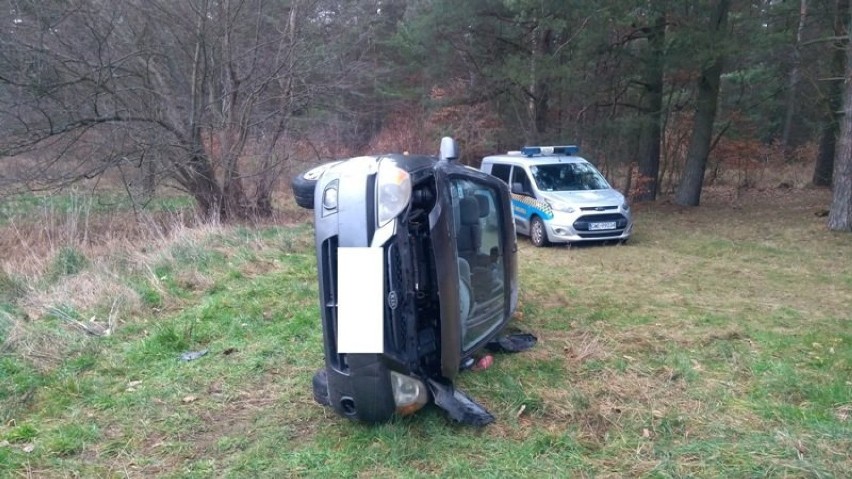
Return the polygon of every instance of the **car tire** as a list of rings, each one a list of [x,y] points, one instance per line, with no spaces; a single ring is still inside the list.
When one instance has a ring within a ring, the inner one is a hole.
[[[317,183],[319,179],[327,169],[341,162],[335,161],[323,164],[313,168],[294,177],[291,182],[291,186],[295,200],[298,206],[307,209],[314,209],[314,196]]]
[[[549,245],[550,243],[547,237],[546,228],[542,219],[536,216],[532,218],[530,226],[530,239],[532,244],[537,247],[543,247]]]

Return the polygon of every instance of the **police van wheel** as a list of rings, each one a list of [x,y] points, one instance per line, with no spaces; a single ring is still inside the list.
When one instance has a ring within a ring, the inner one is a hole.
[[[549,240],[548,240],[545,226],[542,220],[538,217],[533,217],[531,222],[530,229],[530,239],[533,245],[537,247],[543,247],[549,245]]]

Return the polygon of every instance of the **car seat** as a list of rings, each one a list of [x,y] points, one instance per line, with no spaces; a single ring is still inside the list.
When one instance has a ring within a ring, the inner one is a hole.
[[[480,203],[476,197],[466,197],[461,199],[459,204],[460,216],[460,223],[457,238],[457,244],[459,256],[475,264],[475,260],[478,252],[481,246],[482,235],[481,226],[479,221],[480,215]]]

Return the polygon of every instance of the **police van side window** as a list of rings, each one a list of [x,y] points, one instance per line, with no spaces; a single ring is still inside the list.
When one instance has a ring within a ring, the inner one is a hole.
[[[505,164],[492,164],[491,174],[505,182],[506,184],[510,184],[509,180],[510,180],[511,165]]]
[[[511,188],[513,193],[515,193],[517,188],[520,188],[520,192],[531,196],[534,194],[532,189],[530,180],[528,176],[524,170],[520,166],[513,169]]]

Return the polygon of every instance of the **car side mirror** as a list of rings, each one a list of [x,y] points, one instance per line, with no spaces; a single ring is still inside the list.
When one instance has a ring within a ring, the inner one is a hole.
[[[449,137],[443,137],[441,141],[440,148],[440,154],[439,159],[443,161],[451,161],[458,160],[460,155],[459,150],[458,143],[453,138]]]

